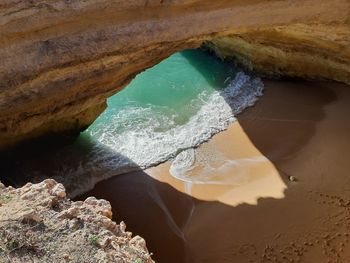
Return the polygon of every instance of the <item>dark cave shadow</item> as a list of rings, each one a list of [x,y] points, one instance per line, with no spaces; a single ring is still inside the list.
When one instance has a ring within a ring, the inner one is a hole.
[[[111,202],[113,213],[113,219],[117,222],[123,221],[127,224],[127,229],[135,235],[139,235],[145,238],[147,246],[150,252],[154,253],[152,258],[158,262],[194,262],[190,255],[190,249],[183,235],[182,228],[184,227],[193,207],[199,201],[189,196],[178,191],[167,184],[159,182],[142,171],[126,174],[122,174],[98,183],[93,190],[77,197],[76,200],[83,200],[90,196],[105,199]]]
[[[227,74],[229,75],[224,78],[230,77],[233,79],[236,73],[240,71],[236,66],[228,62],[224,61],[210,52],[200,49],[196,50],[185,50],[180,53],[192,66],[196,68],[211,87],[213,87],[216,89],[222,89],[221,83],[224,83],[226,79],[216,79],[221,77],[220,72],[224,66],[226,70],[228,70]],[[192,52],[203,52],[210,56],[210,61],[208,57],[207,65],[203,65],[203,61],[198,59],[194,56]],[[211,64],[213,63],[217,64],[217,67],[213,67]],[[214,69],[217,72],[213,72]]]
[[[248,137],[258,150],[273,163],[280,172],[284,173],[280,168],[284,161],[296,157],[312,137],[315,133],[317,124],[324,119],[326,113],[324,108],[331,103],[337,100],[337,96],[334,90],[328,86],[343,85],[330,82],[324,82],[308,81],[290,78],[282,81],[274,80],[263,80],[265,86],[263,95],[254,106],[246,109],[240,114],[236,116],[239,123]],[[286,174],[280,175],[284,181],[288,180]]]
[[[9,152],[2,153],[0,156],[0,180],[6,185],[11,185],[15,187],[20,187],[28,182],[37,183],[48,178],[51,178],[65,185],[69,197],[83,193],[93,188],[94,183],[111,177],[118,174],[141,170],[136,163],[95,140],[86,133],[82,133],[77,139],[62,140],[57,142],[55,138],[38,139],[31,143],[23,145]],[[122,165],[123,169],[114,170],[110,168]]]

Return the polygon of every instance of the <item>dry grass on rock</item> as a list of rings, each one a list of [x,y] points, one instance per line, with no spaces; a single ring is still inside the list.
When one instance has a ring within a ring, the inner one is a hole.
[[[87,262],[121,262],[148,263],[153,261],[147,250],[145,241],[139,236],[132,237],[131,233],[126,231],[126,225],[122,222],[118,225],[110,219],[112,215],[110,202],[90,197],[84,201],[73,202],[66,198],[64,187],[53,180],[48,179],[38,184],[28,184],[18,190],[11,187],[5,188],[0,182],[0,262],[75,262],[80,263]]]

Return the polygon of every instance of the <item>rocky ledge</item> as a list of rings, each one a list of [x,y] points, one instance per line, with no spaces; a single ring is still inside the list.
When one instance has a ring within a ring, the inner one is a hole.
[[[290,25],[272,26],[264,26],[260,28],[239,30],[233,34],[220,38],[215,39],[210,43],[207,44],[216,54],[224,59],[228,59],[240,66],[268,77],[278,77],[285,76],[309,79],[317,79],[334,80],[350,84],[350,24],[291,24]]]
[[[120,0],[113,1],[105,0],[43,0],[33,1],[1,0],[0,8],[0,148],[4,149],[25,140],[46,135],[76,134],[88,126],[105,108],[107,98],[121,89],[139,72],[154,65],[173,53],[188,48],[200,47],[204,41],[212,41],[211,45],[222,57],[233,57],[250,68],[274,75],[285,75],[332,79],[349,83],[350,58],[349,47],[350,2],[346,0],[305,0],[301,1],[261,0],[218,0],[134,0],[130,1]]]
[[[83,201],[73,202],[67,199],[64,187],[53,180],[49,179],[37,184],[27,184],[21,188],[6,187],[0,183],[0,262],[87,262],[122,262],[149,263],[153,262],[147,250],[145,240],[138,236],[132,237],[132,233],[126,231],[126,227],[124,223],[117,224],[111,220],[112,215],[110,202],[90,197]]]

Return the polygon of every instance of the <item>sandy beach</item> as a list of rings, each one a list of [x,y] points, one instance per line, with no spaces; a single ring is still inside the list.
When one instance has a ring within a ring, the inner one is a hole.
[[[265,94],[254,107],[248,109],[238,116],[238,121],[232,124],[229,128],[195,150],[196,158],[192,168],[186,172],[187,181],[174,178],[169,171],[172,164],[168,162],[142,172],[119,175],[97,184],[94,190],[80,198],[92,195],[109,200],[113,205],[115,221],[125,220],[130,230],[143,236],[156,262],[343,262],[350,262],[350,175],[349,135],[350,131],[350,89],[346,85],[325,82],[273,81],[265,80]]]

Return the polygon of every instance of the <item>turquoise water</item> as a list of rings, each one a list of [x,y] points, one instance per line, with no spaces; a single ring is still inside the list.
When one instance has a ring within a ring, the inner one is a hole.
[[[225,81],[234,76],[236,72],[232,67],[207,53],[199,50],[187,50],[173,55],[159,64],[151,68],[140,74],[123,90],[109,99],[107,109],[86,132],[94,137],[99,135],[105,131],[104,126],[109,123],[111,118],[120,112],[126,110],[134,118],[120,118],[114,127],[114,132],[121,133],[137,127],[143,122],[148,125],[149,117],[147,113],[155,114],[159,119],[159,125],[156,130],[159,131],[169,129],[177,125],[184,125],[191,117],[195,115],[203,104],[214,91],[225,88]],[[140,109],[144,109],[144,114],[137,113],[133,114],[129,108]],[[165,118],[172,122],[160,122]]]
[[[31,177],[31,181],[41,181],[48,176],[64,184],[71,196],[75,196],[93,188],[96,183],[117,174],[128,172],[137,169],[144,169],[170,159],[174,159],[171,172],[175,177],[186,180],[193,180],[193,178],[181,178],[181,171],[186,171],[192,164],[194,160],[193,149],[209,139],[217,133],[226,129],[228,125],[236,120],[235,115],[248,107],[253,105],[262,94],[263,85],[260,79],[250,77],[207,53],[199,50],[187,50],[173,55],[162,62],[138,75],[125,89],[108,99],[108,107],[105,111],[79,138],[75,143],[57,152],[51,154],[44,169],[41,161],[24,176]]]
[[[173,55],[162,62],[138,75],[125,89],[108,99],[108,108],[84,134],[92,138],[104,147],[130,160],[130,162],[143,169],[175,157],[182,152],[197,146],[218,132],[226,129],[229,124],[235,120],[234,115],[253,104],[261,94],[263,85],[261,81],[236,70],[232,66],[201,50],[187,50]],[[109,156],[108,161],[110,166],[121,167],[127,164],[118,160],[111,161]],[[99,152],[99,159],[104,155]]]

